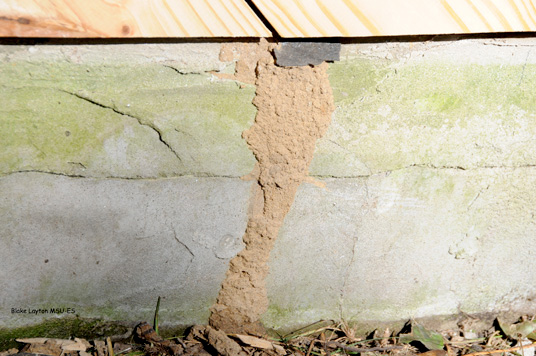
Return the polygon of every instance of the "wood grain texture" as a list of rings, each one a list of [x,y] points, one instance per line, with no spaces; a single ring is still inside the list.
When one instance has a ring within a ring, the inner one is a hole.
[[[272,37],[271,33],[244,0],[0,0],[0,36],[7,37],[109,37],[113,38],[132,37]]]
[[[280,36],[288,38],[297,37],[345,37],[436,34],[536,31],[536,0],[334,0],[253,0],[254,3],[279,34]]]

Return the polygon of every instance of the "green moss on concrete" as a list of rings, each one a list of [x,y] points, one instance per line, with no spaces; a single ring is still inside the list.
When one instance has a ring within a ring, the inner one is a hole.
[[[20,338],[42,337],[68,339],[76,337],[90,340],[95,339],[101,339],[109,336],[125,334],[129,329],[121,323],[105,321],[100,319],[84,319],[83,318],[68,318],[50,319],[36,325],[20,327],[13,329],[0,328],[0,351],[15,347],[19,347],[21,345],[14,340]]]
[[[240,89],[233,81],[221,81],[210,75],[192,74],[182,75],[172,68],[161,65],[79,65],[63,63],[0,62],[0,92],[4,100],[0,113],[0,140],[5,143],[0,159],[0,174],[26,170],[50,171],[69,175],[135,177],[162,177],[192,174],[238,176],[249,173],[253,167],[255,160],[241,136],[242,131],[249,127],[256,113],[251,101],[254,95],[254,87]]]
[[[355,58],[351,60],[336,62],[329,67],[329,75],[334,97],[336,103],[351,103],[357,100],[361,100],[365,96],[375,93],[378,83],[391,71],[389,67],[389,62],[384,60],[361,58]]]
[[[274,330],[280,333],[287,333],[319,320],[330,320],[338,311],[334,309],[330,311],[319,309],[314,306],[295,305],[286,307],[278,305],[275,303],[271,302],[266,312],[261,316],[261,321],[264,326],[270,330]]]
[[[22,170],[38,170],[53,171],[69,173],[91,165],[94,156],[103,150],[103,145],[106,140],[122,132],[127,121],[112,111],[81,101],[70,95],[50,89],[32,88],[10,89],[4,89],[1,94],[4,100],[5,106],[0,109],[0,139],[3,143],[3,149],[0,153],[0,170],[4,173]]]
[[[378,327],[379,323],[387,324],[391,326],[400,324],[400,320],[406,321],[416,315],[416,311],[437,299],[440,280],[422,284],[410,291],[403,291],[397,299],[367,299],[365,295],[361,298],[352,298],[346,301],[340,307],[331,301],[339,297],[335,292],[330,301],[325,296],[318,304],[307,306],[300,305],[284,307],[272,302],[261,320],[264,326],[280,333],[288,333],[318,320],[332,320],[336,322],[342,320],[350,321],[359,326],[359,329],[364,331],[368,326]],[[331,310],[320,308],[325,304],[329,304],[332,308]]]
[[[310,170],[312,175],[339,176],[351,176],[364,175],[374,172],[398,169],[417,164],[426,164],[437,167],[460,166],[468,168],[493,165],[536,164],[536,143],[529,138],[536,135],[536,103],[532,94],[536,86],[536,65],[463,64],[445,61],[418,61],[404,63],[358,57],[340,61],[330,65],[329,74],[337,107],[332,124],[324,138],[320,140]],[[348,161],[360,162],[349,166]]]
[[[410,198],[416,198],[423,203],[434,204],[442,202],[452,197],[456,197],[457,201],[464,193],[470,199],[478,190],[478,185],[475,187],[467,187],[466,174],[459,170],[453,169],[436,170],[423,167],[412,167],[406,169],[394,171],[389,175],[390,184],[396,186],[401,195]]]

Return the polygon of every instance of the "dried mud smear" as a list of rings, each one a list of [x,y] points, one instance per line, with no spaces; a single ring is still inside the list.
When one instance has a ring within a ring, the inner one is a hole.
[[[328,79],[326,63],[316,66],[292,67],[279,67],[274,64],[273,57],[269,54],[270,44],[262,42],[254,50],[250,47],[254,44],[244,44],[240,55],[248,54],[247,59],[239,58],[247,64],[237,65],[237,78],[252,78],[239,70],[244,67],[251,67],[251,63],[256,63],[256,96],[253,101],[258,110],[254,125],[242,134],[257,160],[257,166],[252,174],[257,181],[246,232],[243,238],[246,247],[232,260],[215,305],[211,309],[210,325],[230,333],[263,333],[263,328],[259,321],[260,316],[268,309],[268,301],[264,278],[268,275],[268,259],[282,223],[292,204],[299,185],[306,179],[317,139],[323,136],[329,126],[334,108],[332,92]],[[252,60],[251,54],[257,57]]]

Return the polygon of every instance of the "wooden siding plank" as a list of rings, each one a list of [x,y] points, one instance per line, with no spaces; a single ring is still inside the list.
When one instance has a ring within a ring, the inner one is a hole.
[[[1,0],[0,5],[0,36],[7,37],[108,37],[112,38],[135,37],[272,37],[271,33],[244,0],[70,0]]]
[[[276,30],[280,36],[288,38],[303,37],[347,37],[438,34],[501,32],[523,32],[536,30],[536,8],[532,0],[412,0],[408,1],[392,0],[253,0],[254,3]],[[307,16],[295,15],[298,7],[302,13],[306,12]]]
[[[10,0],[0,0],[0,36],[9,37],[255,37],[272,37],[271,33],[244,0]],[[405,35],[536,31],[536,8],[534,0],[300,0],[251,0],[282,38],[325,37],[351,37]]]

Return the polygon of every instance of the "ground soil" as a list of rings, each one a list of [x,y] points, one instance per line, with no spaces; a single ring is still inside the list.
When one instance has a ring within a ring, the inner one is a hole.
[[[112,342],[109,337],[104,340],[67,339],[39,338],[18,339],[22,347],[0,353],[0,356],[16,355],[21,356],[49,355],[54,356],[182,356],[205,355],[239,356],[318,355],[415,356],[483,356],[487,355],[524,356],[534,355],[536,334],[531,333],[536,327],[535,316],[524,316],[513,322],[507,322],[498,318],[494,320],[484,319],[462,313],[457,317],[454,325],[439,332],[415,321],[408,322],[401,330],[393,331],[385,327],[379,327],[366,334],[361,334],[352,326],[344,322],[321,321],[291,333],[274,338],[262,338],[241,334],[230,334],[212,327],[197,325],[188,329],[185,336],[163,337],[146,322],[139,323],[134,329],[132,335],[123,340]]]

